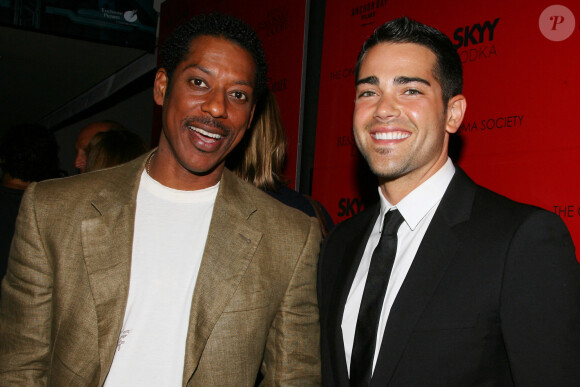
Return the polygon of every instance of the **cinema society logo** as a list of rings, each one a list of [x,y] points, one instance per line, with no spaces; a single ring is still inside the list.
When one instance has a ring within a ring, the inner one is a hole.
[[[574,32],[575,26],[575,18],[573,13],[567,7],[560,5],[553,5],[546,8],[541,14],[539,20],[539,28],[544,37],[552,41],[562,41],[567,39]]]
[[[580,217],[580,206],[570,205],[554,205],[553,208],[554,213],[558,215],[562,218],[569,218]]]
[[[334,71],[330,71],[330,80],[333,81],[342,79],[346,79],[354,76],[354,68],[352,67],[345,67],[345,68]]]
[[[472,62],[497,56],[497,52],[494,44],[492,43],[494,39],[495,30],[501,18],[497,18],[494,20],[489,20],[482,23],[477,23],[473,25],[457,28],[453,33],[454,47],[458,50],[462,63]]]
[[[480,132],[496,130],[505,130],[505,129],[521,127],[523,124],[524,115],[512,115],[508,116],[503,116],[478,120],[463,122],[460,127],[459,132],[461,134],[468,134],[476,132]]]

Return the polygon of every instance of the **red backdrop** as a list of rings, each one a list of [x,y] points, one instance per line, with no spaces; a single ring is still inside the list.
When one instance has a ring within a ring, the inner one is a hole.
[[[467,113],[458,137],[461,147],[459,164],[478,183],[516,200],[536,205],[557,213],[564,219],[573,235],[576,245],[580,244],[580,130],[577,126],[576,115],[580,105],[577,92],[580,88],[580,3],[576,0],[559,0],[555,7],[553,1],[533,0],[491,0],[483,2],[452,0],[435,3],[429,0],[359,0],[327,0],[326,9],[312,195],[323,203],[337,223],[360,211],[366,187],[376,190],[375,179],[361,168],[352,133],[352,115],[354,96],[353,68],[362,43],[377,26],[392,18],[405,15],[440,29],[455,42],[464,65],[464,93],[467,99]]]
[[[274,91],[279,105],[288,140],[286,177],[291,180],[289,185],[293,187],[295,183],[300,127],[300,104],[302,80],[302,71],[306,6],[306,0],[247,0],[243,1],[233,0],[194,1],[190,0],[168,0],[163,3],[161,9],[159,41],[160,45],[175,27],[197,14],[207,12],[218,11],[239,17],[245,21],[255,29],[263,44],[269,67],[268,80],[269,87]],[[160,129],[160,114],[155,117],[158,124],[153,127]],[[152,137],[157,140],[159,132],[157,131]]]
[[[456,45],[464,65],[465,89],[468,107],[464,123],[456,139],[461,145],[459,164],[476,182],[516,200],[540,206],[560,215],[568,225],[576,244],[580,244],[580,185],[578,181],[580,154],[580,130],[576,129],[575,113],[579,106],[576,90],[580,89],[580,3],[576,0],[537,0],[491,0],[484,2],[449,0],[435,4],[429,0],[327,0],[326,4],[312,193],[328,210],[336,223],[364,209],[363,200],[369,191],[376,193],[376,183],[361,161],[355,146],[351,128],[354,93],[353,67],[362,43],[377,26],[392,18],[405,15],[438,28],[449,36]],[[161,6],[160,41],[178,24],[197,13],[218,10],[239,16],[255,28],[263,41],[270,68],[270,84],[277,96],[289,140],[287,177],[295,179],[300,136],[301,98],[306,1],[274,0],[248,0],[244,2],[233,0],[196,1],[168,0]]]

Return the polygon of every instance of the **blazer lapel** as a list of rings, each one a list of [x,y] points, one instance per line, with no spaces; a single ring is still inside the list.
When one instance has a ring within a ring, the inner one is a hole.
[[[254,229],[247,224],[247,219],[256,209],[250,195],[231,172],[224,170],[214,208],[207,240],[195,288],[191,307],[189,331],[187,336],[184,372],[184,385],[192,377],[197,367],[206,343],[216,323],[235,292],[253,256],[262,237],[262,233]]]
[[[145,156],[118,170],[119,175],[110,174],[102,177],[111,181],[104,183],[105,188],[91,201],[94,211],[94,216],[83,221],[81,227],[81,237],[83,253],[96,310],[99,342],[99,354],[101,369],[100,382],[104,381],[112,361],[122,324],[128,295],[137,191],[146,156]],[[127,184],[118,184],[122,180]]]
[[[450,262],[454,259],[456,251],[462,239],[460,224],[469,220],[475,192],[475,184],[456,166],[456,172],[435,214],[423,239],[403,284],[392,307],[388,320],[372,380],[371,386],[386,386],[394,374],[398,362],[403,353],[411,334],[423,311],[434,293]]]
[[[334,287],[330,294],[339,295],[330,300],[329,313],[329,318],[328,343],[334,346],[330,348],[331,364],[336,365],[334,381],[339,382],[346,382],[345,386],[348,386],[348,373],[344,348],[343,336],[341,327],[346,303],[352,284],[364,252],[368,240],[380,210],[380,206],[378,204],[371,207],[360,217],[360,221],[350,227],[352,233],[349,240],[344,243],[344,249],[341,253],[342,257],[339,261],[339,266],[336,273],[336,279],[333,285]]]

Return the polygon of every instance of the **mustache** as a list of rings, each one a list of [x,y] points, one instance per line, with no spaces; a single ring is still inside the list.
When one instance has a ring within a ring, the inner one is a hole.
[[[189,126],[195,126],[199,125],[212,127],[222,130],[220,131],[231,132],[231,129],[220,121],[215,119],[211,117],[205,117],[191,116],[184,119],[184,126],[188,127]]]
[[[400,128],[405,129],[412,127],[408,121],[399,118],[395,118],[386,120],[382,120],[375,118],[373,118],[371,122],[370,122],[363,126],[367,130],[371,130],[376,127],[379,126],[383,126],[385,125],[392,126]]]

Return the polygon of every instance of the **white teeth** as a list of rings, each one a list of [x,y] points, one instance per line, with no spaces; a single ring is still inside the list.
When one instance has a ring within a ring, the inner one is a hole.
[[[410,134],[405,132],[376,132],[371,135],[376,139],[379,140],[398,140],[406,138],[410,136]]]
[[[222,136],[218,134],[211,133],[199,128],[191,126],[188,128],[199,133],[204,136],[212,138],[217,140],[222,138]]]

